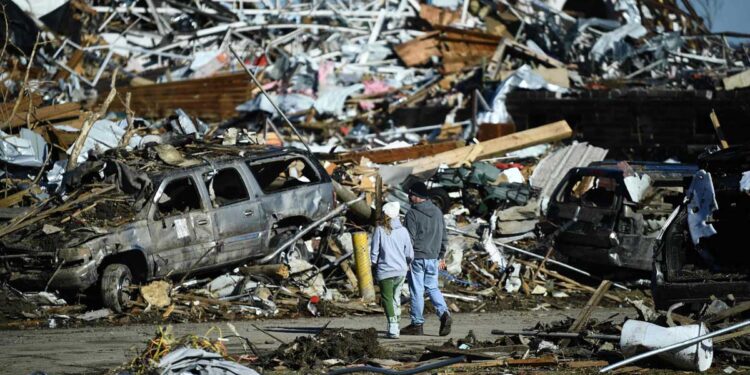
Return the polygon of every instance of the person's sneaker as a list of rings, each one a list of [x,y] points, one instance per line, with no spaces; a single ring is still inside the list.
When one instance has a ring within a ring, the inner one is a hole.
[[[448,312],[444,312],[440,319],[441,325],[440,323],[439,335],[441,336],[445,336],[449,335],[451,331],[452,319],[449,313]]]
[[[399,334],[393,334],[390,333],[386,334],[386,336],[388,339],[399,339]]]
[[[401,334],[406,335],[412,335],[414,336],[423,335],[423,325],[421,324],[411,324],[406,327],[402,328],[400,331]]]

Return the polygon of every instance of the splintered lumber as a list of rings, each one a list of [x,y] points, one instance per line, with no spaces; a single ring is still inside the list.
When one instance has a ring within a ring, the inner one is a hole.
[[[418,174],[427,171],[436,169],[442,164],[460,164],[469,158],[479,160],[501,155],[508,152],[540,144],[562,140],[572,136],[572,130],[565,120],[529,129],[476,144],[444,152],[431,156],[415,159],[399,165],[413,168],[412,174]],[[480,152],[475,152],[478,147]]]
[[[502,38],[492,34],[465,30],[444,26],[434,25],[435,31],[429,32],[407,42],[394,46],[394,50],[397,56],[409,67],[426,64],[434,56],[440,57],[443,63],[441,70],[445,74],[459,71],[465,67],[478,65],[492,56],[498,44]]]
[[[287,279],[289,276],[289,267],[284,264],[271,264],[267,265],[246,266],[240,267],[239,272],[245,276],[256,275],[263,275],[271,277],[278,279]]]
[[[556,272],[545,269],[541,269],[540,272],[557,279],[570,284],[578,288],[592,292],[596,292],[595,288],[582,284],[574,280],[560,274]],[[531,262],[526,261],[519,259],[515,261],[533,269],[537,269],[539,267],[537,265]],[[619,303],[623,302],[622,299],[611,294],[605,292],[604,297]]]
[[[576,333],[582,332],[590,318],[593,311],[599,304],[604,295],[610,289],[612,282],[608,280],[603,280],[573,323],[569,328],[567,332]],[[561,347],[565,347],[570,343],[570,339],[562,339],[559,345]]]
[[[27,117],[31,124],[39,122],[58,122],[62,120],[78,118],[80,116],[81,106],[79,103],[64,103],[64,104],[41,107],[33,107],[30,113],[27,108],[20,108],[11,119],[4,118],[0,119],[5,122],[3,129],[10,127],[24,125],[27,123]]]
[[[358,290],[358,281],[355,274],[351,268],[348,260],[343,260],[339,265],[344,272],[346,276],[352,287],[352,290]],[[328,237],[328,243],[329,247],[334,255],[338,258],[344,255],[343,253],[336,243],[334,239]]]
[[[364,157],[375,163],[390,163],[418,158],[452,150],[464,146],[464,141],[448,141],[437,143],[390,149],[377,150],[357,152],[351,152],[336,154],[336,161],[343,161],[350,160],[357,162]]]

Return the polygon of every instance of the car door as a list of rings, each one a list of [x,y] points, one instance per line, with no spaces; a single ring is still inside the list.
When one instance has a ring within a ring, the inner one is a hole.
[[[155,275],[159,276],[189,272],[208,267],[216,263],[216,248],[212,219],[205,200],[206,194],[202,189],[194,175],[190,174],[166,178],[159,186],[152,202],[148,217],[149,232],[152,240]]]
[[[261,244],[264,238],[266,220],[263,208],[258,200],[257,189],[252,185],[245,166],[241,163],[227,165],[203,174],[204,183],[212,206],[211,213],[217,236],[219,246],[217,254],[217,264],[226,264],[242,260],[261,250]]]

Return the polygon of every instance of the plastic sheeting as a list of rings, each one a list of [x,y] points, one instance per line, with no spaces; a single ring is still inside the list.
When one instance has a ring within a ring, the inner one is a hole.
[[[311,108],[316,103],[314,99],[308,96],[300,94],[295,94],[277,95],[269,93],[270,97],[285,114],[296,113],[306,111]],[[268,98],[264,95],[257,95],[255,98],[239,105],[235,108],[239,112],[251,112],[262,111],[268,113],[273,119],[279,116]]]
[[[492,110],[488,112],[481,112],[478,116],[478,123],[490,123],[494,124],[501,123],[511,123],[512,119],[505,104],[506,97],[512,91],[517,88],[532,90],[545,90],[560,93],[567,93],[568,89],[549,83],[543,78],[533,71],[529,65],[524,65],[503,81],[498,87],[495,93],[492,103]]]
[[[204,350],[188,348],[183,347],[175,350],[165,356],[159,361],[158,368],[160,375],[259,375],[256,371],[237,363],[226,360],[220,355],[216,353],[211,353]]]
[[[18,136],[13,136],[0,131],[0,160],[10,164],[27,167],[40,167],[44,164],[47,148],[46,142],[40,135],[26,128],[22,128]]]
[[[85,141],[77,160],[79,164],[84,162],[88,159],[90,151],[103,152],[109,149],[118,147],[119,143],[126,131],[126,123],[124,120],[117,123],[107,120],[98,120],[93,125]],[[137,148],[141,141],[141,137],[137,135],[133,135],[130,139],[128,146],[132,148]],[[67,154],[70,155],[74,146],[72,146],[67,150]]]

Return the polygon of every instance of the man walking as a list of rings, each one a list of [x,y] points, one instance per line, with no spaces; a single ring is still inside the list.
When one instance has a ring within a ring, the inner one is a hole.
[[[445,269],[445,262],[443,258],[445,254],[447,241],[447,235],[442,213],[428,198],[426,185],[421,182],[415,182],[409,189],[409,198],[413,208],[405,215],[405,225],[410,235],[413,244],[414,256],[410,271],[407,276],[410,290],[411,302],[410,310],[411,324],[400,331],[404,335],[423,335],[423,328],[424,292],[426,291],[441,321],[439,333],[441,337],[450,334],[452,321],[448,308],[443,296],[438,288],[438,269]]]

